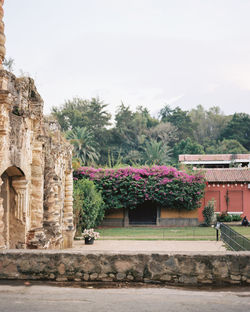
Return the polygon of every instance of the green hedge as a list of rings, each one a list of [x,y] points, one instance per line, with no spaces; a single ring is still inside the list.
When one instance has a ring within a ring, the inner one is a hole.
[[[242,221],[242,219],[240,215],[231,215],[227,213],[222,213],[221,215],[217,215],[216,217],[218,222],[233,222]]]

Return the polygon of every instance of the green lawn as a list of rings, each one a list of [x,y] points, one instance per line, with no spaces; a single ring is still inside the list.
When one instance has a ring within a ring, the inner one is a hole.
[[[230,226],[232,229],[244,236],[248,238],[249,240],[250,238],[250,226],[246,227],[242,226]]]
[[[98,231],[101,235],[101,239],[117,239],[123,240],[127,239],[132,240],[216,240],[216,232],[214,228],[202,227],[170,227],[166,228],[144,227],[131,227],[127,228],[99,228]]]

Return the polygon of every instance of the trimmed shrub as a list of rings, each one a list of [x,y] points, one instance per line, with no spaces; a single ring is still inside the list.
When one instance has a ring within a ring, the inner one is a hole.
[[[242,219],[240,215],[232,215],[232,221],[236,221],[234,222],[238,221],[242,221]]]
[[[203,197],[204,193],[205,183],[203,176],[198,172],[190,175],[174,168],[163,166],[152,166],[154,167],[133,168],[109,169],[82,167],[74,172],[74,179],[79,180],[86,178],[94,182],[98,190],[102,192],[103,199],[105,203],[105,207],[108,209],[128,208],[132,209],[146,201],[151,201],[158,205],[170,208],[189,210],[194,210],[200,206],[200,201]]]
[[[102,197],[101,192],[97,190],[95,185],[92,181],[85,179],[81,179],[83,180],[74,181],[74,210],[76,229],[76,234],[78,235],[85,229],[93,228],[100,224],[104,216],[104,203]]]
[[[224,218],[224,222],[232,222],[232,216],[228,214],[226,214]]]
[[[239,215],[231,215],[227,213],[222,213],[221,215],[217,215],[217,221],[220,222],[228,222],[237,221],[241,221],[241,216]]]
[[[227,214],[225,213],[221,213],[220,215],[216,215],[216,218],[218,222],[225,222],[225,218]]]
[[[211,226],[212,222],[213,224],[214,218],[214,209],[215,203],[214,205],[214,200],[210,200],[212,201],[209,201],[202,212],[202,213],[204,217],[204,222],[206,226]]]

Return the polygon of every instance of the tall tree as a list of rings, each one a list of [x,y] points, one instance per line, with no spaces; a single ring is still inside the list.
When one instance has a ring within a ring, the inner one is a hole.
[[[174,146],[173,153],[174,158],[176,163],[178,163],[178,158],[180,154],[205,154],[203,146],[194,141],[193,141],[188,137],[187,139],[183,140],[182,140],[177,144]]]
[[[91,100],[87,100],[77,97],[67,101],[59,108],[55,107],[52,108],[52,114],[58,121],[63,131],[71,130],[77,127],[86,127],[92,130],[100,130],[107,127],[111,125],[110,121],[111,119],[111,114],[106,111],[107,105],[102,102],[99,98],[92,98]]]
[[[207,111],[206,112],[206,116],[208,123],[208,130],[207,137],[211,140],[218,140],[220,135],[220,134],[230,120],[231,118],[231,116],[225,116],[225,115],[218,106],[213,106]]]
[[[123,146],[124,150],[125,154],[126,153],[130,150],[136,148],[136,141],[137,133],[135,133],[133,125],[134,114],[131,110],[129,106],[126,106],[122,103],[119,107],[115,116],[115,127],[113,130],[114,145]]]
[[[81,128],[79,127],[74,128],[76,129],[70,130],[66,133],[66,138],[70,140],[70,143],[74,146],[73,155],[82,162],[82,165],[88,165],[93,164],[97,161],[98,161],[100,155],[99,154],[96,149],[96,144],[94,140],[94,136],[92,132],[85,127]]]
[[[95,151],[101,164],[106,164],[108,157],[108,144],[110,137],[110,131],[106,128],[111,125],[111,114],[107,112],[107,104],[105,104],[98,98],[92,98],[91,100],[87,100],[80,98],[72,98],[74,99],[65,102],[60,108],[52,107],[52,114],[58,121],[63,131],[76,130],[75,132],[79,132],[79,128],[85,128],[91,131],[92,137],[92,145],[90,146],[95,146]]]
[[[163,144],[163,142],[157,142],[156,140],[152,139],[151,140],[146,142],[146,145],[144,149],[144,160],[145,164],[150,165],[165,165],[170,163],[171,159],[171,155],[172,151],[168,146]]]
[[[192,109],[189,113],[189,115],[193,124],[195,130],[194,132],[194,136],[195,140],[201,144],[204,143],[205,138],[208,136],[209,128],[208,130],[209,127],[207,123],[207,117],[206,112],[203,106],[202,105],[198,105],[195,109]]]
[[[250,150],[250,115],[245,113],[235,113],[232,118],[228,123],[226,127],[222,130],[221,134],[220,139],[232,139],[236,140],[242,144],[249,152]]]
[[[194,126],[190,117],[188,114],[188,111],[184,111],[179,107],[172,109],[168,106],[170,105],[166,105],[160,112],[159,116],[161,121],[164,122],[169,122],[173,124],[178,130],[178,137],[181,139],[185,139],[188,137],[193,138],[194,136],[193,130]]]
[[[207,148],[206,151],[209,154],[241,154],[248,153],[247,149],[240,144],[237,140],[231,140],[224,139],[223,141],[219,141],[219,142]]]
[[[220,134],[222,130],[225,126],[228,121],[228,117],[222,112],[218,106],[211,107],[207,112],[202,105],[198,105],[195,109],[193,109],[188,113],[192,121],[194,129],[194,137],[196,141],[200,144],[206,144],[207,141],[218,140]]]
[[[157,142],[161,142],[166,145],[168,145],[172,147],[178,140],[178,130],[172,123],[168,122],[162,122],[160,123],[154,127],[153,127],[148,130],[148,134],[149,138],[155,139]]]
[[[97,97],[98,98],[93,98],[88,102],[87,109],[85,113],[87,117],[90,129],[94,130],[106,128],[106,127],[111,125],[111,114],[106,111],[106,109],[108,105],[106,104]]]
[[[143,150],[145,145],[148,129],[158,124],[158,121],[152,117],[150,115],[147,109],[143,107],[138,107],[136,111],[132,112],[129,106],[125,106],[122,102],[115,116],[115,120],[116,122],[115,127],[112,131],[113,135],[113,145],[112,149],[117,153],[118,150],[124,161],[131,164],[131,162],[136,163],[141,162],[141,153]]]

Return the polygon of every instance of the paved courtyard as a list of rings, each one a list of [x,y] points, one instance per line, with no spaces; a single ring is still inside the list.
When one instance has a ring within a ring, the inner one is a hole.
[[[93,245],[85,245],[84,240],[79,241],[74,241],[74,250],[78,250],[90,252],[108,252],[113,253],[126,252],[154,252],[158,253],[175,252],[183,252],[187,253],[192,252],[204,252],[219,253],[227,251],[222,241],[170,241],[150,240],[147,241],[143,240],[96,240]]]
[[[36,286],[31,283],[30,287],[10,285],[0,285],[0,312],[58,312],[74,312],[82,311],[89,312],[99,311],[120,312],[159,312],[163,311],[174,312],[186,312],[190,311],[195,312],[215,312],[238,312],[249,311],[250,307],[250,293],[249,288],[245,289],[239,288],[235,290],[230,289],[222,291],[217,289],[208,291],[190,290],[170,288],[144,288],[138,289],[134,288],[124,289],[97,289],[65,288],[45,286]]]

